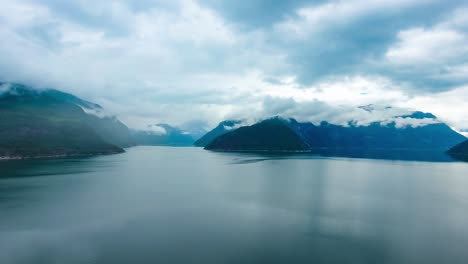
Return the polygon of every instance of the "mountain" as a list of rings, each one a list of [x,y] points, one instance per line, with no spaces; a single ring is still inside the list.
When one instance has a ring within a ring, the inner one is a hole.
[[[427,150],[443,152],[452,146],[466,140],[465,136],[460,135],[445,124],[436,120],[432,114],[417,112],[409,115],[396,117],[395,121],[379,122],[374,122],[366,126],[359,126],[351,122],[346,126],[335,125],[326,122],[316,125],[308,122],[302,123],[295,120],[276,117],[260,122],[252,126],[242,127],[219,137],[206,146],[207,150],[228,151],[266,151],[270,150],[281,151],[275,141],[281,141],[280,145],[285,144],[284,152],[293,150],[319,152],[325,149],[330,150]],[[281,134],[287,134],[291,140],[284,142],[273,129],[281,129]],[[290,134],[294,134],[299,138],[300,144]],[[410,125],[401,125],[405,121]],[[272,128],[271,122],[275,124]]]
[[[194,143],[195,146],[200,147],[204,147],[210,144],[214,139],[239,127],[242,122],[243,121],[237,120],[227,120],[219,123],[214,129],[210,131],[200,138]]]
[[[127,127],[115,118],[111,117],[99,117],[98,115],[103,113],[102,107],[69,94],[50,89],[38,90],[21,84],[9,83],[0,83],[0,157],[14,157],[18,158],[37,157],[80,156],[103,154],[110,154],[123,152],[122,147],[132,146],[132,139]]]
[[[448,152],[448,154],[455,158],[466,161],[468,161],[468,140],[467,140],[451,148]]]
[[[132,131],[132,135],[137,145],[162,146],[192,146],[195,140],[193,136],[189,133],[182,130],[176,127],[171,126],[167,124],[157,124],[155,125],[150,125],[146,131],[140,131],[136,130]]]
[[[346,126],[335,125],[324,122],[317,126],[310,123],[300,123],[291,118],[286,124],[297,133],[303,140],[309,149],[325,148],[346,149],[421,149],[445,151],[452,146],[465,140],[465,137],[459,134],[443,123],[436,123],[413,127],[411,126],[399,127],[396,122],[391,122],[387,124],[383,124],[379,122],[374,122],[366,126],[357,126],[350,124]]]
[[[200,120],[191,120],[180,125],[178,128],[192,136],[193,139],[196,140],[200,139],[202,137],[208,132],[206,128],[210,126],[204,121]]]
[[[285,151],[304,151],[308,149],[298,134],[288,127],[284,121],[277,118],[272,118],[253,125],[239,128],[215,138],[212,142],[207,145],[206,149],[228,151],[264,151],[268,152]]]
[[[100,105],[83,100],[73,95],[56,90],[49,89],[42,92],[43,95],[52,97],[60,101],[71,103],[81,107],[83,111],[88,114],[83,116],[85,122],[89,124],[100,137],[105,138],[106,141],[122,148],[129,147],[135,145],[134,139],[133,139],[128,127],[121,122],[115,117],[106,115],[104,110]]]

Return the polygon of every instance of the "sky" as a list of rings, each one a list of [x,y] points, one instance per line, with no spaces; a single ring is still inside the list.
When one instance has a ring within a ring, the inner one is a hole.
[[[131,127],[142,128],[150,124],[165,123],[182,126],[198,125],[208,128],[225,119],[258,118],[279,115],[297,118],[301,121],[318,121],[322,119],[338,123],[359,118],[364,123],[374,118],[359,106],[374,104],[379,110],[391,105],[396,109],[410,109],[431,112],[460,132],[468,129],[468,1],[447,0],[371,0],[321,1],[251,0],[247,1],[189,0],[92,1],[88,0],[0,0],[0,80],[59,89],[100,104]]]

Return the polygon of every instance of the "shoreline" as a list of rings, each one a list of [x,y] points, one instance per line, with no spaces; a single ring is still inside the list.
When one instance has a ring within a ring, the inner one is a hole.
[[[445,153],[449,154],[449,152],[439,149],[421,149],[399,148],[393,148],[389,149],[383,148],[329,148],[325,147],[321,148],[313,148],[302,150],[278,150],[258,149],[254,149],[250,150],[246,149],[232,149],[212,148],[214,149],[204,147],[203,149],[207,151],[218,152],[237,152],[241,153],[245,152],[260,153],[322,153],[326,151],[333,152],[338,152],[342,153],[347,152],[383,152],[381,151],[394,152],[411,153],[418,152],[441,153]]]
[[[10,161],[25,160],[29,160],[50,159],[56,159],[77,158],[85,158],[99,156],[103,156],[119,154],[126,152],[124,151],[122,152],[116,152],[100,153],[78,154],[64,154],[48,155],[26,156],[0,156],[0,162],[3,161]]]

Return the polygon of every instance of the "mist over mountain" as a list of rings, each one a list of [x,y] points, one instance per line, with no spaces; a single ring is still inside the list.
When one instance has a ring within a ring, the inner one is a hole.
[[[208,129],[212,127],[205,121],[207,120],[199,120],[195,119],[187,122],[185,122],[177,126],[178,128],[184,132],[189,134],[190,135],[196,140],[197,140],[204,136],[209,130]]]
[[[324,121],[316,123],[288,118],[275,117],[256,122],[249,126],[247,121],[235,120],[228,120],[221,122],[212,130],[205,134],[202,122],[194,122],[184,125],[185,129],[162,123],[147,126],[144,130],[130,129],[115,117],[109,114],[98,104],[81,99],[73,95],[52,89],[34,89],[28,86],[12,83],[0,83],[0,115],[2,119],[0,126],[0,156],[5,157],[74,156],[85,155],[108,154],[122,152],[124,148],[137,145],[170,146],[200,146],[210,150],[229,151],[288,151],[313,151],[323,149],[348,150],[378,150],[434,150],[443,152],[464,141],[465,137],[457,133],[431,113],[370,105],[366,105],[347,112],[336,112],[333,120],[341,122],[337,124]],[[351,119],[343,125],[343,120],[348,116],[352,117],[363,112],[367,115],[358,120]],[[358,112],[350,114],[353,110]]]
[[[194,141],[206,133],[200,122],[193,122],[184,124],[185,130],[166,124],[149,125],[145,130],[136,130],[130,129],[114,116],[107,113],[105,109],[98,104],[81,99],[71,94],[52,89],[37,89],[21,84],[0,82],[0,157],[9,158],[80,156],[103,154],[109,154],[123,152],[123,148],[139,145],[184,146],[192,146]]]
[[[186,131],[180,130],[182,129],[166,124],[156,124],[154,125],[149,125],[146,130],[133,130],[132,135],[137,145],[164,146],[192,146],[196,139],[197,135],[193,135]]]
[[[58,156],[81,156],[101,154],[110,154],[123,152],[122,148],[134,145],[127,127],[115,118],[111,117],[99,117],[87,112],[102,112],[102,108],[98,105],[78,98],[73,95],[50,89],[38,90],[20,84],[8,83],[0,83],[0,135],[0,157],[35,157]]]

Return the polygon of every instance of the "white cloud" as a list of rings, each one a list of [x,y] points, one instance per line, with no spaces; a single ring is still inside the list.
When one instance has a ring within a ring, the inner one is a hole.
[[[407,118],[397,117],[391,120],[395,122],[395,126],[398,128],[413,127],[413,128],[426,126],[432,124],[439,123],[439,121],[435,119],[431,118],[415,119],[417,118]]]
[[[163,127],[159,125],[148,125],[146,131],[152,134],[157,135],[165,135],[167,134],[167,130]]]
[[[431,29],[419,28],[414,28],[402,31],[398,34],[399,42],[388,50],[385,55],[388,60],[392,63],[403,65],[420,65],[427,66],[427,64],[439,64],[451,59],[457,59],[464,55],[468,52],[468,35],[466,35],[453,29],[448,29],[436,27]]]
[[[235,124],[231,126],[226,126],[226,125],[222,127],[226,130],[233,130],[238,128],[242,126],[249,125],[249,123],[247,123],[244,121],[245,122],[240,122]]]
[[[108,117],[112,117],[112,115],[111,115],[104,110],[105,109],[99,108],[90,108],[84,107],[80,105],[76,105],[78,106],[87,114],[97,116],[95,117],[103,118]]]
[[[451,16],[431,26],[421,27],[413,27],[402,30],[398,33],[398,41],[389,47],[385,54],[385,60],[400,73],[419,75],[414,78],[427,78],[435,82],[464,82],[468,81],[468,68],[466,60],[468,57],[468,28],[465,22],[468,21],[468,8],[459,8],[452,13]]]
[[[205,120],[212,126],[224,119],[262,118],[269,114],[281,113],[310,120],[333,120],[341,124],[358,114],[363,115],[362,124],[373,118],[357,106],[369,104],[390,105],[433,112],[457,128],[466,128],[466,88],[461,87],[446,93],[408,93],[408,84],[395,81],[392,75],[385,72],[344,72],[323,78],[312,84],[303,84],[297,71],[303,67],[319,67],[329,59],[321,55],[318,61],[294,62],[290,58],[296,47],[288,44],[301,38],[300,47],[314,49],[309,43],[319,39],[333,27],[343,27],[352,22],[373,15],[396,13],[408,7],[423,6],[429,1],[373,1],[369,0],[333,1],[301,8],[271,28],[242,29],[213,10],[194,0],[171,1],[170,8],[151,6],[135,10],[128,1],[104,1],[74,0],[72,6],[82,18],[77,18],[53,8],[53,4],[43,0],[31,1],[27,0],[9,1],[0,0],[0,37],[2,44],[0,51],[0,79],[61,89],[98,103],[132,127],[143,129],[147,124],[164,123],[179,125],[192,119]],[[467,79],[468,65],[465,57],[467,50],[467,9],[458,8],[453,15],[433,24],[415,24],[401,29],[396,41],[380,54],[383,61],[398,69],[417,68],[429,69],[433,79]],[[323,111],[323,105],[333,106],[330,111]],[[280,39],[289,45],[274,45]],[[338,43],[325,43],[333,47]]]
[[[468,29],[468,7],[464,6],[465,7],[460,7],[455,10],[450,16],[447,20],[440,23],[439,26],[445,28],[455,28],[459,30]]]
[[[417,121],[410,118],[399,118],[399,116],[408,115],[414,112],[408,109],[398,108],[379,105],[372,106],[372,112],[365,108],[349,105],[342,105],[336,106],[319,100],[305,101],[298,102],[291,98],[284,98],[266,97],[264,101],[262,111],[254,117],[258,120],[273,116],[292,117],[301,122],[310,122],[316,125],[323,121],[338,125],[348,126],[350,122],[354,125],[359,126],[367,126],[374,122],[379,122],[383,124],[387,124],[394,121],[399,127],[410,126],[415,126],[426,125],[437,121],[431,120],[421,120]],[[278,108],[279,104],[283,107]]]
[[[153,9],[148,12],[136,15],[134,27],[135,35],[140,39],[155,40],[158,42],[170,41],[185,42],[190,42],[196,46],[200,45],[217,43],[226,44],[233,44],[236,40],[235,34],[231,31],[221,18],[211,10],[203,8],[193,1],[188,0],[183,1],[182,8],[178,14],[163,12],[157,9]]]
[[[401,107],[409,107],[423,111],[431,112],[437,115],[437,117],[451,126],[459,130],[464,129],[468,129],[468,118],[466,104],[468,96],[468,86],[462,86],[450,91],[434,94],[428,94],[412,97],[394,104]]]
[[[9,91],[10,90],[10,86],[12,86],[8,83],[4,83],[6,84],[1,84],[0,87],[0,95],[2,95],[4,93]]]
[[[329,27],[346,24],[353,20],[362,18],[369,14],[381,12],[387,12],[390,10],[396,10],[412,6],[422,5],[430,1],[388,0],[377,1],[373,0],[350,0],[346,1],[331,1],[318,5],[313,5],[304,7],[297,10],[297,16],[288,18],[288,19],[277,24],[276,29],[283,33],[296,35],[298,37],[304,37],[312,33],[318,33]]]

